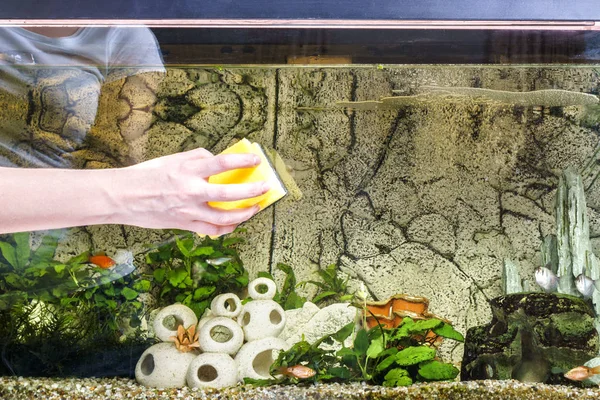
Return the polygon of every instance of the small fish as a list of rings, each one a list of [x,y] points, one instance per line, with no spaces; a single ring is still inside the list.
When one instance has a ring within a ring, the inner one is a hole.
[[[580,366],[572,369],[564,374],[565,378],[576,381],[583,381],[600,374],[600,365],[595,367]]]
[[[537,284],[541,287],[547,292],[551,292],[555,291],[558,285],[558,277],[548,268],[549,264],[547,264],[546,267],[540,267],[536,268],[535,273],[535,277]]]
[[[211,265],[215,266],[219,266],[224,264],[232,260],[232,257],[219,257],[221,258],[211,259],[207,259],[206,262]]]
[[[577,289],[585,298],[590,298],[593,294],[594,290],[597,290],[598,285],[600,284],[600,280],[593,280],[583,274],[581,274],[576,278],[575,282]]]
[[[300,364],[295,366],[287,367],[282,367],[277,371],[281,374],[286,376],[293,377],[300,379],[305,379],[313,377],[316,373],[316,371],[306,366]]]
[[[116,265],[116,262],[111,258],[105,255],[101,254],[97,254],[89,257],[89,262],[99,267],[99,268],[106,269],[110,268]]]

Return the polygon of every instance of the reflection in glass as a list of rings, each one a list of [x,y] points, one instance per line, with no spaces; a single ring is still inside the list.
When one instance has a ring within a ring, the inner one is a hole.
[[[8,175],[14,168],[59,168],[94,169],[125,166],[136,163],[131,151],[131,142],[139,137],[150,124],[155,97],[154,92],[164,73],[160,51],[154,35],[148,28],[30,28],[0,28],[0,167],[12,167],[3,172]],[[18,233],[0,236],[0,343],[1,351],[0,375],[99,375],[130,374],[128,370],[119,370],[146,347],[143,337],[133,334],[144,321],[140,292],[145,288],[135,284],[137,264],[129,247],[117,248],[95,244],[84,234],[86,228]],[[105,366],[98,368],[81,357],[82,353],[95,354],[104,359]],[[31,183],[23,180],[22,185],[26,187]],[[11,218],[5,211],[2,218]]]
[[[144,121],[149,125],[148,98],[143,98],[141,108],[136,93],[145,94],[146,85],[144,79],[129,81],[117,98],[112,98],[110,84],[132,75],[163,71],[161,55],[155,38],[149,29],[140,27],[136,28],[110,27],[106,28],[84,27],[74,30],[67,28],[5,28],[0,28],[0,102],[3,106],[0,117],[0,166],[10,166],[80,168],[90,162],[99,166],[115,166],[129,163],[126,143],[138,136],[142,126],[131,127],[128,119],[134,115],[138,125],[143,118],[138,115],[142,108],[147,116]],[[108,139],[98,134],[98,129],[116,127],[124,132],[114,132],[113,143],[106,143]],[[119,103],[119,113],[108,114],[115,102]]]

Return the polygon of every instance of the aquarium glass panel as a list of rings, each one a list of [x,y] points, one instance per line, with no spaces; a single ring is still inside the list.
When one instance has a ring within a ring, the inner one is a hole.
[[[593,359],[599,351],[600,271],[600,32],[539,29],[473,29],[177,28],[114,25],[71,27],[0,27],[0,376],[129,378],[148,386],[200,386],[229,377],[222,386],[234,386],[239,379],[231,369],[240,365],[239,377],[252,384],[363,381],[379,386],[403,386],[422,381],[487,379],[574,385],[597,382]],[[294,345],[320,339],[332,351]],[[219,361],[198,361],[199,354],[219,354]],[[262,347],[242,347],[266,337],[272,341]],[[178,375],[168,382],[155,371]],[[292,347],[281,359],[271,352]],[[170,366],[168,351],[179,361]],[[267,180],[269,192],[258,186]],[[238,165],[228,176],[221,173]]]

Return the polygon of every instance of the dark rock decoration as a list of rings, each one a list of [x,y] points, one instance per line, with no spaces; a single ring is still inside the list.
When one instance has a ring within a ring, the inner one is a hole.
[[[573,296],[553,293],[521,293],[501,296],[490,301],[493,317],[490,324],[471,328],[467,331],[460,380],[503,379],[514,379],[526,382],[540,382],[558,384],[563,384],[568,381],[562,375],[574,365],[580,365],[597,355],[599,347],[598,334],[594,326],[594,311],[585,300]]]

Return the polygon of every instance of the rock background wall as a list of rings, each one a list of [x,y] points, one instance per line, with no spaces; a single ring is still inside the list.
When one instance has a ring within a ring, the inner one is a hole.
[[[595,154],[599,136],[593,125],[579,123],[586,110],[579,106],[560,108],[510,106],[468,100],[460,102],[437,101],[400,107],[396,110],[348,110],[338,107],[335,102],[374,100],[395,94],[412,95],[424,85],[478,87],[501,90],[526,91],[552,88],[598,93],[598,72],[592,68],[458,67],[338,68],[308,68],[170,69],[156,91],[156,102],[151,125],[127,143],[138,161],[201,146],[218,153],[236,138],[245,137],[277,148],[304,194],[302,201],[284,200],[250,220],[242,256],[252,276],[261,270],[273,270],[278,261],[292,265],[300,281],[315,277],[313,271],[336,262],[355,287],[363,281],[372,297],[379,300],[400,292],[430,298],[430,310],[453,321],[459,331],[488,322],[491,315],[486,301],[501,294],[501,274],[504,257],[519,263],[522,276],[533,282],[533,269],[539,265],[541,238],[554,230],[553,200],[559,170],[570,165],[581,167]],[[104,226],[81,229],[78,234],[100,247],[129,247],[141,253],[143,243],[161,240],[158,233],[131,227]],[[592,241],[600,248],[600,189],[593,173],[587,178]],[[462,347],[444,349],[456,362],[462,358]]]

